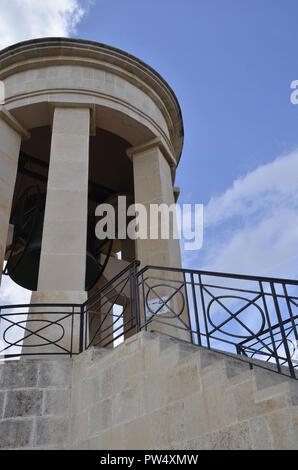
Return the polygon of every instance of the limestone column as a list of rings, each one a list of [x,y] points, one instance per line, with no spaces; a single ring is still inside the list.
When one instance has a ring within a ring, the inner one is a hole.
[[[146,206],[148,215],[150,213],[150,204],[165,204],[170,206],[175,203],[171,167],[169,161],[169,156],[158,140],[154,140],[144,145],[129,149],[127,154],[133,159],[135,203],[140,203]],[[179,240],[172,237],[168,239],[149,239],[149,226],[150,218],[148,217],[148,239],[136,239],[136,258],[141,261],[141,268],[150,265],[163,266],[177,268],[181,268],[181,259],[180,244]],[[183,311],[180,317],[182,321],[178,320],[173,317],[172,313],[157,315],[156,318],[170,324],[171,326],[162,325],[153,321],[150,325],[148,329],[155,329],[171,335],[189,339],[190,334],[177,328],[178,325],[185,329],[185,325],[189,325],[188,315],[186,309],[183,309],[183,297],[177,292],[168,303],[176,313]],[[147,275],[169,279],[165,283],[154,280],[148,280],[148,284],[154,288],[159,294],[157,296],[152,289],[149,297],[158,300],[160,295],[163,299],[171,297],[177,287],[181,286],[181,281],[183,281],[183,276],[179,273],[171,273],[163,271],[147,272]],[[181,292],[185,299],[185,289],[182,287]],[[173,224],[178,224],[175,216]],[[157,284],[164,284],[156,289]],[[145,292],[149,290],[147,285]],[[173,318],[166,318],[171,315]]]
[[[90,109],[62,108],[57,107],[54,112],[50,162],[44,223],[38,285],[38,291],[74,291],[81,292],[85,290],[85,283],[88,195],[89,147],[90,121]]]
[[[29,138],[29,133],[25,130],[22,127],[4,107],[0,105],[0,284],[7,241],[8,232],[12,203],[16,179],[21,141],[22,139]]]
[[[90,110],[86,108],[56,107],[54,113],[48,182],[38,282],[38,290],[32,294],[31,303],[83,303],[87,298],[85,286],[87,229],[88,193],[89,149],[90,121]],[[44,315],[44,307],[42,315],[38,315],[40,309],[31,309],[35,314],[30,316],[28,325],[32,331],[44,326],[33,320],[38,318],[51,321],[56,320],[56,325],[46,328],[40,333],[43,337],[55,341],[61,336],[63,327],[65,331],[63,339],[56,344],[68,350],[71,346],[71,316],[65,320],[60,320],[63,316],[59,310],[59,315]],[[79,339],[79,315],[76,315],[74,325],[73,351],[77,352]],[[39,339],[31,335],[24,343],[24,350],[31,344],[35,344]],[[64,352],[56,346],[47,346],[51,351]],[[47,348],[43,347],[41,352],[47,352]],[[67,313],[70,309],[61,309]],[[39,343],[44,343],[46,339],[42,339]]]
[[[159,142],[154,141],[150,144],[129,149],[128,154],[133,159],[135,203],[140,203],[146,206],[149,214],[150,204],[160,204],[164,203],[170,206],[175,203],[174,196],[171,169],[169,164],[165,157],[164,152],[161,150]],[[141,260],[143,267],[147,264],[155,264],[160,266],[181,267],[181,257],[179,240],[172,239],[166,240],[159,239],[154,240],[148,239],[144,240],[140,239],[136,240],[136,257]]]

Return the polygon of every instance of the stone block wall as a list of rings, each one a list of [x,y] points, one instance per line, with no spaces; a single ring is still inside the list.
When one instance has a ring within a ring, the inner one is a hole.
[[[188,449],[192,450],[209,449],[298,449],[298,382],[257,367],[251,370],[248,363],[173,340],[163,335],[143,332],[134,336],[113,350],[91,349],[73,359],[10,362],[0,366],[0,448],[30,448],[110,450],[117,449]]]
[[[74,449],[268,449],[298,449],[298,382],[257,367],[251,370],[248,363],[210,351],[205,350],[153,333],[141,333],[131,338],[113,351],[101,351],[91,350],[75,359],[73,372],[71,444]]]
[[[32,360],[10,361],[0,365],[0,449],[61,449],[69,445],[69,422],[72,370],[72,361],[68,359],[56,360]]]

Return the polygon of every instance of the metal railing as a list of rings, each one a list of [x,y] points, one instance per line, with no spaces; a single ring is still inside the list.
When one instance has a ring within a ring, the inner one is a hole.
[[[53,304],[24,304],[0,306],[0,359],[13,359],[21,356],[62,355],[72,356],[81,352],[77,339],[80,335],[81,323],[81,304],[51,303]]]
[[[108,347],[119,344],[120,341],[135,333],[140,330],[139,311],[138,305],[137,278],[137,267],[141,264],[136,260],[93,294],[82,307],[82,313],[84,320],[83,328],[81,332],[82,344],[82,349],[87,349],[91,346]]]
[[[199,346],[229,354],[237,354],[238,358],[296,379],[298,370],[298,281],[294,280],[261,277],[151,266],[147,266],[138,273],[138,281],[142,328],[151,328]]]
[[[236,354],[239,359],[296,379],[298,370],[298,281],[292,280],[230,274],[152,266],[147,266],[138,272],[139,261],[135,261],[104,285],[82,305],[74,304],[59,304],[2,306],[0,312],[0,337],[2,341],[0,356],[8,358],[24,355],[61,354],[72,356],[92,346],[111,348],[142,329],[156,331],[198,346],[218,351],[224,354]],[[29,318],[25,316],[30,308]]]

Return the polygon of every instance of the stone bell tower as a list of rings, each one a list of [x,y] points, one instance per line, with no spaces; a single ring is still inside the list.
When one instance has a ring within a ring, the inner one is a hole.
[[[157,73],[144,63],[124,52],[101,44],[73,39],[45,38],[19,43],[0,52],[0,268],[18,284],[32,291],[31,305],[0,305],[0,449],[84,449],[88,450],[124,449],[297,449],[298,435],[297,365],[292,359],[288,343],[298,339],[297,326],[297,281],[234,275],[181,269],[179,240],[171,237],[127,239],[117,236],[101,241],[95,236],[96,208],[103,202],[116,207],[120,196],[126,196],[130,203],[174,205],[178,190],[173,186],[183,144],[183,124],[179,105],[173,91]],[[249,308],[249,323],[238,317]],[[255,318],[260,321],[259,331],[252,331]],[[139,259],[144,269],[136,270]]]
[[[148,207],[150,203],[172,205],[175,201],[174,179],[183,144],[183,126],[180,108],[174,93],[158,73],[139,60],[122,51],[97,43],[72,39],[46,38],[24,42],[5,49],[0,54],[0,79],[4,85],[5,99],[0,111],[0,204],[0,266],[7,260],[6,273],[18,284],[33,291],[32,304],[63,303],[83,303],[91,292],[109,278],[109,270],[114,274],[129,262],[139,258],[143,266],[156,264],[164,266],[181,267],[179,241],[157,239],[115,240],[109,244],[100,243],[94,236],[94,212],[98,204],[114,200],[119,195],[126,195],[131,202],[143,204]],[[120,251],[122,260],[116,260],[116,253]]]

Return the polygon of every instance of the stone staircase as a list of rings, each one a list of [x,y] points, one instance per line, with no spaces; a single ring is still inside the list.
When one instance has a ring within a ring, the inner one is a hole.
[[[190,369],[195,366],[201,383],[199,395],[205,402],[205,408],[201,415],[193,402],[193,418],[197,417],[199,424],[193,427],[193,431],[198,437],[180,443],[180,447],[190,449],[298,449],[298,381],[275,372],[262,368],[262,361],[254,360],[239,360],[237,356],[232,354],[225,355],[219,352],[191,345],[159,333],[145,333],[152,336],[148,341],[153,341],[154,335],[158,345],[160,368],[175,369],[176,381],[175,399],[180,399],[179,392],[183,378],[189,380],[183,383],[184,397],[190,395],[192,400],[197,391],[193,387],[190,374],[185,373],[186,369]],[[283,372],[287,373],[286,367]]]
[[[72,359],[43,359],[11,361],[0,365],[0,449],[47,449],[125,450],[138,449],[156,450],[247,449],[298,449],[298,381],[264,369],[254,363],[252,368],[248,361],[239,361],[237,357],[197,347],[156,332],[141,332],[127,339],[115,349],[105,349],[93,347]]]

